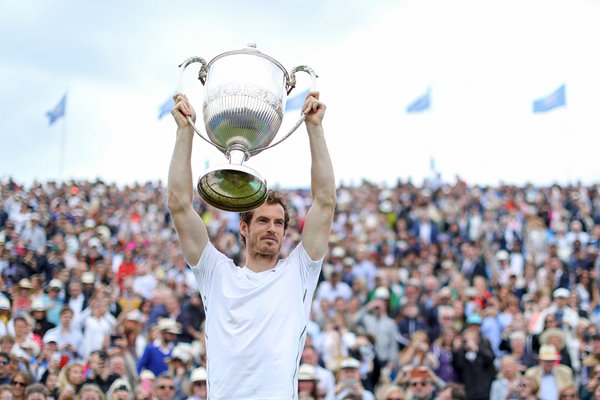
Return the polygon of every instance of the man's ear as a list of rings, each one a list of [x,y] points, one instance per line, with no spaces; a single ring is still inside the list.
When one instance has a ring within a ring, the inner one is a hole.
[[[245,237],[247,237],[248,230],[248,226],[245,221],[240,221],[240,234]]]

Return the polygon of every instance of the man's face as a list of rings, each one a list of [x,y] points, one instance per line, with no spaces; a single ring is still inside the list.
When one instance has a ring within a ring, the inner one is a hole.
[[[410,379],[409,383],[410,389],[413,395],[413,398],[420,399],[429,399],[432,393],[433,387],[429,379],[425,378],[417,378],[415,377]]]
[[[359,372],[357,369],[353,368],[342,368],[340,371],[340,377],[342,382],[346,382],[347,383],[352,382],[356,383],[360,381],[360,377]]]
[[[316,365],[318,361],[316,353],[313,348],[305,348],[302,355],[302,362],[308,364],[312,365]]]
[[[154,388],[154,396],[159,400],[172,400],[175,396],[175,385],[173,380],[169,378],[161,378],[156,381]]]
[[[63,311],[60,315],[60,321],[62,326],[70,326],[73,316],[73,313],[69,311]]]
[[[206,381],[198,381],[193,383],[192,388],[193,393],[191,394],[200,398],[201,399],[206,399],[207,397],[207,386]]]
[[[26,336],[29,332],[29,324],[25,321],[21,319],[17,319],[14,323],[15,334],[20,337],[22,337]]]
[[[240,225],[241,232],[246,239],[247,248],[252,252],[267,256],[277,256],[281,248],[285,232],[284,227],[285,217],[283,207],[278,204],[264,204],[255,210],[252,216],[249,226],[242,221]]]
[[[554,369],[555,361],[553,360],[540,360],[541,366],[544,372],[546,373],[550,373]]]

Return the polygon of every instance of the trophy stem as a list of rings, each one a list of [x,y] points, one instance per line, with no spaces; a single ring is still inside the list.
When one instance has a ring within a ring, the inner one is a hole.
[[[232,145],[226,152],[225,155],[229,160],[231,164],[236,164],[241,165],[249,159],[250,155],[246,149],[241,146]]]

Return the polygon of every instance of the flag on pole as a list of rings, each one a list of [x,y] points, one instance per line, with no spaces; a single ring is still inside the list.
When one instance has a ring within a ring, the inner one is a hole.
[[[533,112],[536,113],[546,112],[551,110],[555,108],[566,106],[566,85],[564,84],[557,89],[552,93],[544,97],[538,99],[533,102]]]
[[[292,97],[287,99],[285,107],[285,112],[301,109],[310,91],[308,88]]]
[[[406,113],[415,113],[427,111],[431,108],[431,92],[429,87],[426,92],[406,107]]]
[[[52,109],[46,113],[46,115],[49,121],[49,125],[51,125],[59,119],[65,115],[66,107],[66,105],[67,93],[65,93],[56,106]]]
[[[161,120],[165,115],[169,114],[175,105],[173,98],[173,96],[171,96],[159,107],[158,120]]]

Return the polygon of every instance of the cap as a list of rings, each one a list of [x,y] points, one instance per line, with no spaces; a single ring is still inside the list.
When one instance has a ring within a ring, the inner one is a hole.
[[[386,300],[390,298],[390,294],[388,289],[384,287],[380,286],[375,289],[374,296],[375,299],[384,300]]]
[[[303,364],[299,366],[298,380],[303,381],[312,381],[317,380],[316,371],[315,367],[313,365],[307,364]]]
[[[30,280],[26,278],[24,278],[20,280],[18,284],[21,288],[31,289],[32,288],[32,284]]]
[[[81,282],[85,284],[93,284],[95,281],[95,275],[93,272],[89,271],[88,272],[84,272],[81,277]]]
[[[478,314],[470,314],[467,318],[466,322],[468,326],[469,325],[481,325],[482,323],[482,317]]]
[[[0,310],[10,310],[11,308],[10,300],[9,299],[2,295],[0,295]]]
[[[539,359],[543,361],[555,361],[560,360],[560,356],[554,346],[549,344],[545,344],[540,347],[539,354]]]
[[[188,351],[181,347],[177,346],[172,350],[172,351],[170,356],[166,357],[166,360],[169,361],[177,359],[183,362],[183,363],[187,363],[191,361],[191,355]]]
[[[345,369],[356,369],[360,368],[360,363],[357,359],[348,357],[344,359],[341,363],[340,368]]]
[[[51,288],[57,288],[62,290],[63,286],[63,282],[58,279],[54,278],[49,282],[48,286],[49,290]]]
[[[39,299],[36,299],[32,301],[31,306],[31,311],[46,311],[47,309],[47,307],[43,300]]]
[[[49,334],[44,335],[43,339],[43,343],[45,344],[52,343],[50,342],[58,343],[58,341],[55,335],[51,333]]]
[[[141,372],[139,377],[141,381],[142,380],[147,379],[154,380],[156,377],[154,373],[151,371],[146,369]]]
[[[556,298],[567,298],[570,296],[570,292],[568,289],[564,288],[557,288],[553,293],[553,297]]]
[[[505,261],[509,259],[509,255],[507,251],[505,250],[499,250],[496,254],[496,259],[499,261]]]
[[[345,255],[345,251],[342,247],[338,246],[337,246],[332,249],[331,254],[332,257],[341,258],[343,258]]]
[[[413,368],[410,374],[410,378],[419,378],[426,379],[429,377],[429,373],[427,369],[424,367],[417,367]]]
[[[199,367],[194,369],[193,369],[190,376],[190,382],[206,381],[207,379],[207,373],[205,368],[203,367]]]

